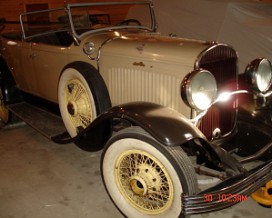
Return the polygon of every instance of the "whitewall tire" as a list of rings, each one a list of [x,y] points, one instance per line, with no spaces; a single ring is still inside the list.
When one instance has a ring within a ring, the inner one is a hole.
[[[110,107],[111,107],[111,103],[109,95],[105,84],[103,79],[99,73],[90,65],[86,63],[82,62],[76,62],[67,66],[62,73],[59,80],[58,89],[58,101],[61,115],[65,126],[67,130],[71,137],[74,137],[81,131],[91,124],[96,117]]]
[[[126,217],[134,218],[140,218],[151,217],[162,218],[167,217],[171,218],[182,216],[182,208],[181,193],[187,193],[191,194],[196,192],[197,188],[197,183],[194,170],[189,159],[180,147],[167,147],[162,145],[140,128],[136,127],[132,127],[119,132],[110,139],[102,155],[101,164],[102,175],[104,184],[109,195],[116,206]]]
[[[93,120],[97,115],[96,107],[94,101],[93,95],[87,82],[80,72],[73,68],[67,68],[62,74],[60,78],[58,90],[58,96],[61,115],[66,128],[69,134],[73,137],[77,135],[79,131],[87,127]]]
[[[4,123],[5,124],[7,124],[9,122],[10,118],[10,113],[7,108],[5,102],[1,87],[0,88],[0,121]]]

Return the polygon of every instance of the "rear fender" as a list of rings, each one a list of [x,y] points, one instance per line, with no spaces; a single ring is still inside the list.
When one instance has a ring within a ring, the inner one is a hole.
[[[20,101],[22,98],[20,91],[17,89],[15,81],[6,63],[3,58],[0,57],[0,87],[2,90],[3,95],[6,103],[12,103],[18,101]]]

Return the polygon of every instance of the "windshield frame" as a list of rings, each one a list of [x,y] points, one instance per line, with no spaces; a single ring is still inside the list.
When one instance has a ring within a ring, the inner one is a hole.
[[[29,15],[33,15],[41,13],[61,11],[66,11],[66,8],[52,8],[54,9],[38,10],[40,11],[26,12],[21,14],[19,20],[20,18],[20,23],[22,32],[22,36],[24,40],[27,39],[32,38],[38,36],[40,36],[55,32],[59,32],[59,30],[54,30],[43,33],[42,32],[40,33],[29,35],[30,36],[26,35],[26,33],[25,24],[29,24],[28,23],[27,21],[23,21],[25,20],[23,19]],[[70,28],[66,28],[69,29],[70,31]]]
[[[157,22],[156,24],[154,9],[153,0],[141,0],[139,1],[109,2],[102,2],[80,3],[76,3],[66,4],[65,7],[61,8],[55,8],[44,10],[29,12],[22,13],[20,16],[20,22],[22,31],[22,35],[24,40],[38,36],[40,36],[55,32],[57,32],[65,30],[69,31],[76,41],[80,40],[83,37],[90,34],[102,31],[118,30],[123,29],[140,29],[145,30],[149,32],[155,32],[157,28]],[[111,6],[120,5],[146,5],[149,7],[151,19],[150,17],[151,24],[151,28],[145,26],[133,25],[110,26],[97,29],[91,29],[81,34],[78,34],[74,25],[72,17],[72,9],[81,7],[100,6],[107,6],[107,5]],[[42,32],[35,34],[26,35],[26,30],[24,25],[28,22],[24,21],[24,17],[28,16],[29,15],[47,12],[54,12],[57,11],[64,11],[68,17],[69,18],[68,22],[70,26],[66,28],[68,29],[58,30],[54,30],[46,32]]]
[[[135,1],[127,2],[99,2],[85,3],[81,3],[67,4],[67,10],[71,26],[71,30],[73,35],[78,39],[90,34],[102,31],[114,30],[118,30],[126,28],[127,30],[128,28],[135,29],[141,29],[146,30],[151,32],[155,32],[156,30],[157,25],[156,23],[154,9],[153,0],[146,0],[144,1],[139,1],[133,2]],[[100,6],[106,6],[108,5],[113,5],[111,6],[118,5],[148,5],[149,7],[151,18],[151,28],[149,28],[145,26],[134,25],[128,26],[113,26],[90,30],[85,32],[81,34],[77,34],[76,29],[73,22],[71,10],[74,8],[79,7]]]

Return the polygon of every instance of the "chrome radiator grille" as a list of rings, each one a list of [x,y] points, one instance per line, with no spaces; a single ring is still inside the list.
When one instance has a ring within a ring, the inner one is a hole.
[[[225,91],[232,91],[237,89],[237,55],[235,51],[231,48],[227,46],[223,45],[215,45],[210,48],[202,53],[199,58],[196,64],[195,68],[201,68],[209,70],[215,77],[217,81],[218,87],[218,93]],[[226,135],[232,131],[235,124],[236,118],[236,113],[237,101],[234,96],[231,100],[226,103],[222,104],[222,103],[214,105],[202,119],[199,128],[205,135],[210,140],[216,136],[212,134],[216,132],[223,136]]]

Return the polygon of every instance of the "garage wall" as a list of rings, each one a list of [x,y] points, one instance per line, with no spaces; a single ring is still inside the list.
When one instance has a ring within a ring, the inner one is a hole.
[[[26,5],[31,4],[48,4],[48,7],[51,8],[63,7],[64,5],[65,0],[20,0],[22,1],[14,0],[0,0],[0,18],[5,18],[8,23],[6,25],[6,29],[5,27],[4,31],[10,31],[20,29],[19,25],[12,22],[17,22],[19,21],[19,17],[21,13],[26,11]],[[90,2],[108,2],[112,0],[66,0],[67,3],[74,3],[81,2],[79,3]],[[127,11],[123,11],[118,12],[122,17]]]
[[[49,8],[62,7],[63,7],[64,3],[64,0],[20,0],[22,1],[14,0],[0,0],[0,17],[4,17],[8,21],[19,21],[19,16],[21,13],[26,11],[26,5],[29,4],[48,4]],[[108,2],[112,0],[66,0],[67,3],[74,3],[81,2],[79,3],[88,2]],[[125,13],[122,11],[120,11],[120,13]]]
[[[64,3],[64,0],[19,0],[21,1],[15,0],[0,0],[0,17],[4,17],[8,21],[18,21],[20,13],[26,11],[26,4],[33,4],[48,3],[49,7],[62,7]],[[82,2],[94,2],[98,1],[103,2],[110,1],[112,0],[66,0],[67,3]],[[258,1],[268,2],[272,2],[272,0],[260,0]],[[153,1],[156,2],[156,0]]]
[[[60,7],[64,6],[64,0],[19,0],[21,1],[15,0],[0,0],[0,18],[2,17],[6,18],[7,21],[19,21],[19,14],[26,11],[26,5],[29,4],[43,4],[47,3],[49,6],[49,8]],[[112,1],[110,0],[66,0],[67,3],[84,2],[97,2],[95,1],[103,2]],[[272,0],[260,0],[258,1],[268,2],[272,2]],[[120,13],[125,13],[121,11],[120,11]],[[153,1],[156,3],[156,0]]]
[[[21,13],[26,11],[26,5],[31,4],[48,4],[49,9],[50,8],[63,7],[64,3],[65,2],[69,3],[84,2],[95,2],[100,1],[98,2],[119,1],[134,1],[132,0],[18,0],[0,0],[0,18],[5,18],[9,23],[5,25],[7,27],[3,30],[6,31],[11,31],[16,30],[21,28],[18,24],[11,23],[14,22],[18,22],[19,20],[19,16]],[[174,18],[174,21],[178,22],[178,17],[180,13],[180,10],[173,14],[173,11],[169,12],[165,12],[171,19],[168,19],[163,21],[159,23],[160,27],[164,27],[164,22],[173,22],[170,20]],[[214,2],[215,5],[219,3],[221,1],[226,1],[224,0],[199,0],[204,2],[207,1]],[[162,0],[166,2],[167,2],[168,7],[173,7],[173,9],[177,10],[173,4],[172,5],[170,1]],[[125,15],[127,11],[123,10],[119,12],[120,16],[124,16]],[[250,0],[253,1],[268,2],[272,2],[272,0]],[[159,4],[160,0],[154,0],[155,6]],[[181,8],[182,4],[181,1],[179,3]],[[190,20],[190,24],[194,21]],[[239,0],[242,1],[249,1],[247,0]]]

